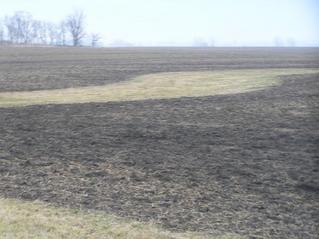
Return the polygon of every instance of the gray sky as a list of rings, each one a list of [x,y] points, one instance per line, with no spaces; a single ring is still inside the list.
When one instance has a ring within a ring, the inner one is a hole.
[[[107,44],[116,41],[130,42],[134,44],[151,46],[156,45],[190,45],[194,43],[208,42],[210,45],[213,41],[216,46],[249,46],[264,46],[273,45],[276,39],[277,43],[288,45],[293,43],[298,46],[319,46],[319,0],[57,0],[53,1],[39,0],[1,0],[0,16],[10,15],[17,11],[28,11],[37,19],[58,22],[75,9],[82,9],[87,16],[87,32],[99,32],[103,37],[103,41]]]

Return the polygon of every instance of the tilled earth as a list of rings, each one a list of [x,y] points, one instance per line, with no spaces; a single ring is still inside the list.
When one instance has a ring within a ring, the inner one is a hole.
[[[180,231],[187,230],[202,231],[214,234],[235,233],[252,238],[317,238],[319,225],[319,154],[318,149],[319,121],[319,74],[286,76],[283,85],[265,90],[242,94],[165,100],[145,100],[147,101],[34,106],[19,108],[0,108],[0,196],[30,200],[38,199],[62,206],[95,209],[145,221],[152,220],[170,229]],[[314,57],[313,51],[318,55],[318,50],[271,49],[266,60],[270,67],[319,67],[319,60]],[[162,49],[172,54],[188,56],[188,63],[193,70],[199,70],[206,58],[206,68],[216,68],[205,56],[213,57],[221,50],[187,49]],[[267,50],[223,49],[223,57],[229,61],[227,68],[239,68],[237,63],[250,54],[256,55],[256,62],[253,66],[247,61],[247,68],[265,67],[261,59],[257,59],[258,53],[266,55]],[[1,91],[33,89],[23,78],[15,81],[14,77],[1,79],[5,84]],[[50,88],[55,85],[47,78],[43,78],[38,89]],[[146,63],[151,60],[154,49],[144,50]],[[6,69],[0,60],[2,74],[14,74],[11,69]],[[170,71],[182,69],[183,65],[167,65]],[[81,78],[77,84],[95,84]],[[121,67],[124,72],[127,63],[123,60]],[[292,54],[301,57],[291,59]],[[192,58],[194,51],[198,56]],[[78,63],[73,59],[73,66]],[[230,58],[234,58],[232,66]]]

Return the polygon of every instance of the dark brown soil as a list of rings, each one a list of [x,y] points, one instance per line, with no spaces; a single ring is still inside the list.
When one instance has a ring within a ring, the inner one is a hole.
[[[214,234],[236,233],[252,238],[317,238],[319,225],[319,137],[319,98],[319,74],[314,75],[286,77],[282,86],[261,91],[242,94],[168,100],[153,100],[119,103],[55,105],[0,109],[0,196],[32,200],[37,199],[63,206],[96,209],[145,221],[154,220],[172,230],[187,230],[202,231]],[[198,70],[223,68],[304,67],[319,67],[318,53],[317,49],[251,49],[124,49],[112,51],[116,60],[106,59],[101,76],[117,64],[124,76],[156,71]],[[10,90],[43,89],[69,86],[75,83],[66,74],[62,82],[47,80],[45,70],[39,85],[24,79],[11,77],[1,79],[1,91]],[[14,75],[13,69],[23,72],[17,65],[25,66],[26,75],[33,75],[26,62],[12,63],[16,57],[0,58],[1,75]],[[69,59],[52,63],[63,68],[68,61],[77,66],[91,62],[88,49],[81,49],[88,57],[84,60]],[[117,76],[115,70],[113,75],[105,75],[105,80],[78,78],[75,85],[88,85],[108,82],[108,77]],[[48,62],[37,61],[40,57],[32,56],[33,68],[51,66]],[[30,52],[43,53],[54,49],[21,49],[15,54]],[[222,61],[218,54],[223,54],[224,59],[228,59],[227,65],[217,65]],[[52,58],[63,58],[57,50]],[[134,56],[126,60],[128,52]],[[141,56],[136,61],[134,53]]]
[[[283,67],[288,68],[319,67],[318,54],[319,56],[319,48],[147,48],[103,49],[77,48],[12,48],[0,46],[0,91],[33,90],[62,88],[80,86],[98,85],[125,80],[138,75],[150,73],[177,71],[193,71],[224,69],[233,69]]]

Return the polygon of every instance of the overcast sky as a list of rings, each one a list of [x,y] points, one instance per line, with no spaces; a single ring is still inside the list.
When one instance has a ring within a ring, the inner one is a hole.
[[[0,16],[10,15],[17,11],[29,11],[36,19],[58,22],[75,9],[82,9],[87,17],[87,32],[99,32],[103,36],[103,40],[106,44],[116,41],[125,41],[140,45],[190,45],[195,42],[199,43],[204,42],[213,43],[217,46],[222,45],[238,45],[242,46],[255,45],[272,45],[275,41],[279,44],[312,45],[319,46],[319,0],[53,0],[1,0]]]

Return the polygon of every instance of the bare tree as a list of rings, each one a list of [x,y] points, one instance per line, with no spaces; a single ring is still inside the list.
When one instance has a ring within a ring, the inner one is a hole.
[[[101,39],[101,36],[100,35],[96,33],[92,33],[91,36],[91,45],[92,47],[96,47],[98,43]]]
[[[20,28],[22,39],[23,39],[23,43],[28,44],[26,43],[31,43],[32,39],[32,37],[33,19],[31,14],[25,12],[21,12],[19,16],[20,16],[20,18],[21,30]]]
[[[58,24],[50,22],[46,22],[33,19],[32,15],[26,12],[20,11],[22,12],[16,12],[11,16],[7,16],[2,20],[0,17],[0,43],[6,42],[16,44],[41,44],[62,45],[67,45],[68,38],[71,37],[74,46],[79,46],[82,39],[86,36],[85,31],[85,14],[81,11],[76,11],[70,15],[63,21]],[[91,33],[91,43],[92,47],[96,47],[101,38],[99,34],[95,33]]]
[[[50,45],[56,45],[59,37],[59,31],[57,25],[56,25],[53,23],[47,23],[48,36],[50,41]]]
[[[13,19],[11,18],[13,17],[6,16],[5,19],[5,25],[7,29],[8,39],[8,40],[10,43],[14,43],[18,41],[18,31]]]
[[[67,23],[64,21],[62,21],[59,26],[59,36],[60,44],[64,46],[66,45],[67,35]]]
[[[2,21],[0,19],[0,44],[3,44],[4,40],[4,29]]]
[[[40,22],[39,27],[39,39],[41,44],[47,44],[48,36],[48,30],[47,23],[45,22]]]
[[[37,44],[47,44],[48,36],[49,38],[48,29],[48,23],[44,22],[45,21],[33,20],[32,25],[32,31],[31,33],[32,43]]]
[[[32,15],[26,12],[16,12],[13,16],[9,17],[7,16],[5,20],[5,24],[7,28],[10,40],[15,43],[22,43],[26,44],[31,42],[32,38],[32,28],[33,22]]]
[[[75,11],[73,14],[68,16],[66,20],[67,27],[72,37],[73,42],[73,46],[79,46],[81,41],[85,36],[85,31],[84,27],[85,23],[85,16],[83,12],[81,11]]]
[[[32,39],[32,43],[36,44],[40,44],[42,43],[41,38],[41,32],[42,22],[40,21],[34,20],[32,23],[32,31],[31,35]]]

